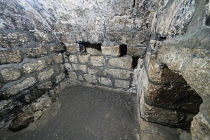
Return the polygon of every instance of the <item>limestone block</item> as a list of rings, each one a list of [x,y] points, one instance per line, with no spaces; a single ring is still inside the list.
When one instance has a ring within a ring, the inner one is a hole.
[[[23,59],[19,50],[10,50],[12,51],[1,50],[0,53],[0,64],[16,63],[22,62],[22,58]]]
[[[15,106],[12,100],[3,100],[1,101],[0,102],[0,113],[1,115],[5,114],[13,109],[14,109]]]
[[[109,60],[109,65],[116,67],[128,69],[131,69],[132,67],[132,57],[124,56],[126,57],[112,58]]]
[[[50,78],[54,73],[54,70],[52,69],[50,69],[39,73],[38,76],[39,81],[43,81]]]
[[[47,55],[48,53],[47,49],[44,47],[38,47],[34,48],[29,48],[25,50],[26,55],[30,58],[36,58]]]
[[[116,46],[109,46],[107,47],[103,46],[101,47],[102,51],[102,54],[105,55],[118,56],[120,56],[120,46],[118,45]]]
[[[3,76],[4,81],[9,81],[16,80],[21,77],[21,71],[19,69],[7,68],[5,70],[4,68],[1,72],[2,78]]]
[[[122,79],[126,79],[130,78],[130,76],[131,72],[127,70],[123,70],[113,69],[106,69],[104,72],[104,74],[109,74],[115,77]]]
[[[49,107],[52,103],[51,98],[49,96],[45,95],[41,96],[37,101],[36,99],[36,103],[35,101],[31,106],[32,111],[36,112],[37,111],[41,111]]]
[[[100,73],[100,69],[87,68],[89,69],[87,70],[89,74],[96,75]]]
[[[60,83],[65,77],[65,73],[63,73],[59,74],[59,75],[55,77],[56,81],[56,83]]]
[[[51,81],[48,81],[43,83],[39,85],[38,84],[38,89],[52,89],[53,87],[53,85]]]
[[[77,57],[76,55],[70,55],[69,58],[69,62],[72,63],[77,63],[78,62]]]
[[[97,81],[96,76],[87,74],[84,74],[84,76],[85,80],[89,83],[97,83]]]
[[[9,97],[15,95],[24,90],[34,85],[37,81],[35,78],[36,77],[31,77],[27,78],[23,81],[16,84],[10,87],[6,90],[5,96]]]
[[[72,70],[80,70],[86,73],[87,69],[87,66],[85,65],[76,64],[72,64],[71,63],[72,67],[71,66]]]
[[[115,86],[121,88],[128,89],[130,84],[130,82],[129,81],[121,80],[115,80]]]
[[[69,78],[71,79],[75,79],[73,80],[77,79],[77,74],[74,72],[68,72]]]
[[[84,80],[83,76],[79,75],[78,80],[83,81],[84,81]]]
[[[107,86],[112,86],[112,81],[108,78],[100,77],[99,80],[100,83]]]
[[[103,56],[91,56],[91,64],[94,66],[104,66],[105,65],[105,61]]]
[[[56,64],[59,63],[63,63],[63,57],[61,53],[58,54],[53,56],[54,61]]]
[[[141,57],[141,58],[145,55],[146,51],[146,47],[142,45],[138,45],[134,47],[128,47],[128,54],[127,52],[128,55],[137,56]]]
[[[66,49],[64,45],[54,45],[56,46],[51,46],[50,49],[50,51],[54,52],[58,52],[62,53],[66,51]]]
[[[79,52],[79,48],[77,43],[70,44],[66,43],[65,44],[67,51],[67,52],[72,53],[74,53]]]
[[[89,54],[83,54],[78,56],[79,58],[80,63],[88,63],[89,59],[90,54],[89,56]]]
[[[88,54],[95,55],[101,55],[103,53],[99,50],[94,48],[87,47],[86,50]]]
[[[46,67],[47,67],[46,62],[43,60],[38,60],[36,61],[27,63],[23,65],[23,68],[24,72],[28,74],[36,71],[40,71]]]

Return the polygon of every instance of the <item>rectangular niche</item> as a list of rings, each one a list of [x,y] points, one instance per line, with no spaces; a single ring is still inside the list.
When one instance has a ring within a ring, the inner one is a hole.
[[[79,43],[80,52],[81,54],[86,53],[93,55],[101,55],[102,54],[101,49],[101,44],[94,44],[87,42],[83,42]]]

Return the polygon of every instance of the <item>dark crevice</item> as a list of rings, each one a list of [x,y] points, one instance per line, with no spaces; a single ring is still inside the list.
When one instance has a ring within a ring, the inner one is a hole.
[[[205,24],[206,26],[210,26],[210,16],[206,16]]]
[[[93,48],[99,51],[101,51],[101,44],[94,44],[87,42],[81,42],[80,41],[79,46],[80,53],[86,53],[87,52],[86,48]]]
[[[137,67],[138,63],[138,61],[139,57],[137,56],[133,56],[132,67],[134,69]]]
[[[133,0],[133,6],[132,7],[134,8],[136,4],[136,2],[137,1]]]
[[[127,55],[127,45],[120,45],[120,56],[122,56]]]

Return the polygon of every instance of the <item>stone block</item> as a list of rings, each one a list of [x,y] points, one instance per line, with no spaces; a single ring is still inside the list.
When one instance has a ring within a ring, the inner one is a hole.
[[[43,81],[47,79],[52,78],[50,77],[54,74],[54,70],[52,69],[50,69],[39,73],[38,76],[39,81]]]
[[[84,80],[83,76],[79,75],[78,80],[83,81],[84,81]]]
[[[77,74],[74,72],[68,72],[69,78],[72,79],[76,80],[77,78]]]
[[[65,77],[65,73],[63,73],[59,74],[59,75],[55,77],[56,81],[56,83],[60,83]]]
[[[88,68],[88,70],[87,70],[89,74],[94,75],[95,75],[99,74],[101,70],[100,69],[96,69]]]
[[[103,56],[93,56],[89,57],[91,58],[91,64],[94,66],[104,66],[105,64],[105,60]]]
[[[53,87],[53,85],[51,81],[48,81],[43,83],[39,85],[38,84],[38,89],[42,90],[43,89],[52,89]]]
[[[28,78],[27,78],[21,82],[17,83],[18,84],[13,85],[6,90],[5,95],[5,96],[9,97],[15,95],[24,90],[34,85],[37,81],[35,77],[30,77]]]
[[[79,58],[80,63],[88,63],[89,61],[89,56],[91,55],[87,54],[83,54],[78,56]]]
[[[95,55],[102,55],[102,54],[101,50],[95,49],[96,48],[91,48],[87,47],[86,50],[88,54]]]
[[[99,80],[100,83],[107,86],[112,86],[112,81],[108,78],[100,77]]]
[[[30,126],[28,125],[34,121],[34,117],[32,113],[23,113],[25,112],[18,114],[11,123],[9,127],[9,130],[15,132],[20,130],[28,126]]]
[[[75,64],[71,64],[71,69],[74,70],[80,70],[86,73],[87,69],[87,66],[85,65]]]
[[[53,56],[54,61],[56,64],[61,63],[63,63],[63,57],[61,53],[58,54]]]
[[[112,58],[109,60],[109,65],[116,67],[128,69],[131,69],[132,67],[132,57],[124,56],[126,57]]]
[[[69,62],[72,63],[78,63],[77,56],[75,55],[70,55],[69,58]]]
[[[55,45],[57,46],[52,46],[50,47],[50,51],[55,52],[57,52],[62,53],[66,51],[66,49],[64,45]]]
[[[4,81],[11,81],[16,80],[21,77],[21,71],[19,69],[7,68],[5,70],[4,68],[1,72],[2,78],[3,76]]]
[[[36,61],[30,62],[23,65],[23,68],[24,72],[28,74],[37,71],[35,72],[40,71],[46,67],[47,67],[46,62],[43,60],[38,60]]]
[[[25,50],[26,55],[30,58],[36,58],[47,55],[48,53],[47,49],[44,47],[38,47],[34,48],[29,48]]]
[[[137,56],[141,58],[144,57],[144,56],[146,52],[146,47],[145,46],[137,45],[139,46],[132,47],[128,47],[128,54],[127,52],[128,55]]]
[[[14,63],[18,63],[22,62],[23,59],[19,50],[10,50],[12,51],[1,50],[0,53],[0,64],[5,64]]]
[[[108,74],[121,79],[126,79],[130,78],[131,71],[125,70],[111,69],[106,69],[104,72],[104,74]]]
[[[118,45],[116,46],[109,46],[107,47],[103,46],[101,47],[102,51],[102,54],[105,55],[118,56],[122,55],[120,53],[120,46]]]
[[[79,47],[77,43],[70,44],[66,43],[65,44],[67,51],[67,52],[72,53],[80,52],[79,51]]]
[[[87,74],[84,74],[84,76],[85,80],[89,83],[97,83],[97,81],[96,76]]]
[[[0,117],[1,116],[5,114],[14,109],[15,106],[12,100],[4,100],[0,101],[0,115],[1,113]]]
[[[32,103],[31,107],[32,111],[36,112],[37,111],[42,111],[47,108],[52,104],[51,98],[50,97],[46,95],[42,95],[40,98],[33,103]]]
[[[127,89],[129,88],[130,82],[129,81],[121,80],[115,80],[115,87],[117,87]]]

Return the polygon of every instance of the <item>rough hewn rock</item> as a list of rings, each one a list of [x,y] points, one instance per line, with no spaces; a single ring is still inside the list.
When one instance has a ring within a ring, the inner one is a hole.
[[[39,47],[35,48],[30,48],[26,49],[25,54],[26,52],[26,55],[30,58],[36,58],[47,55],[48,53],[47,49],[44,47]]]
[[[36,71],[40,71],[45,68],[47,67],[45,60],[38,60],[36,61],[27,63],[23,65],[23,69],[25,73],[26,72],[28,74]]]
[[[29,113],[20,113],[12,122],[9,127],[9,130],[15,132],[20,130],[28,126],[30,126],[28,125],[34,121],[34,117],[33,114]]]
[[[36,77],[31,77],[27,78],[23,81],[12,86],[7,89],[5,93],[5,96],[9,97],[15,95],[24,90],[34,85],[37,81],[35,78]]]
[[[120,46],[118,45],[116,46],[109,46],[107,47],[103,46],[101,47],[102,51],[102,54],[105,55],[118,56],[120,56]]]
[[[5,114],[14,109],[15,106],[14,101],[10,100],[4,100],[0,102],[0,114],[4,115]]]
[[[0,64],[16,63],[22,62],[22,58],[23,59],[19,50],[13,50],[9,51],[1,50],[0,53]]]
[[[96,75],[100,73],[100,69],[87,68],[89,69],[87,70],[89,74]]]
[[[71,53],[75,53],[80,51],[79,50],[78,44],[75,43],[71,44],[65,43],[66,49],[67,47],[67,52]]]
[[[53,87],[53,85],[51,81],[48,81],[43,83],[39,85],[38,84],[38,89],[52,89]]]
[[[69,78],[71,79],[75,79],[73,80],[77,79],[77,74],[74,72],[68,72]]]
[[[79,55],[79,59],[80,63],[87,63],[89,60],[89,56],[91,55],[85,54],[83,55]]]
[[[112,85],[112,81],[108,78],[100,77],[99,80],[100,83],[107,86],[111,86]]]
[[[21,77],[21,71],[18,69],[13,69],[11,68],[7,69],[8,68],[4,69],[1,71],[2,78],[3,76],[4,81],[9,81],[16,80]]]
[[[34,102],[31,106],[32,111],[37,112],[38,111],[42,111],[47,108],[52,104],[51,98],[49,96],[45,95],[41,96],[36,102]]]
[[[132,58],[128,56],[127,57],[125,56],[126,57],[112,58],[109,60],[109,65],[116,67],[128,69],[131,69],[132,67]]]
[[[77,63],[78,62],[77,57],[77,55],[70,55],[69,58],[69,62],[72,63]]]
[[[39,81],[43,81],[48,79],[54,74],[54,70],[52,69],[50,69],[39,73],[38,76]]]
[[[112,69],[107,69],[103,72],[106,74],[109,74],[115,77],[122,79],[126,79],[130,78],[130,76],[131,72],[126,70],[122,70]]]
[[[129,81],[121,80],[115,80],[115,86],[121,88],[128,89],[130,85],[130,82]]]
[[[95,55],[101,55],[103,53],[99,50],[94,48],[91,48],[87,47],[86,50],[88,54]]]
[[[90,57],[91,63],[93,66],[104,66],[105,62],[104,57],[102,56],[92,56]]]
[[[63,63],[63,57],[61,53],[60,54],[54,55],[54,59],[55,63],[59,64],[57,63]]]
[[[96,76],[87,74],[84,74],[84,76],[85,80],[89,83],[96,83],[97,81]]]
[[[65,73],[63,73],[59,74],[59,75],[55,77],[56,81],[56,83],[60,83],[65,77],[66,76]]]

